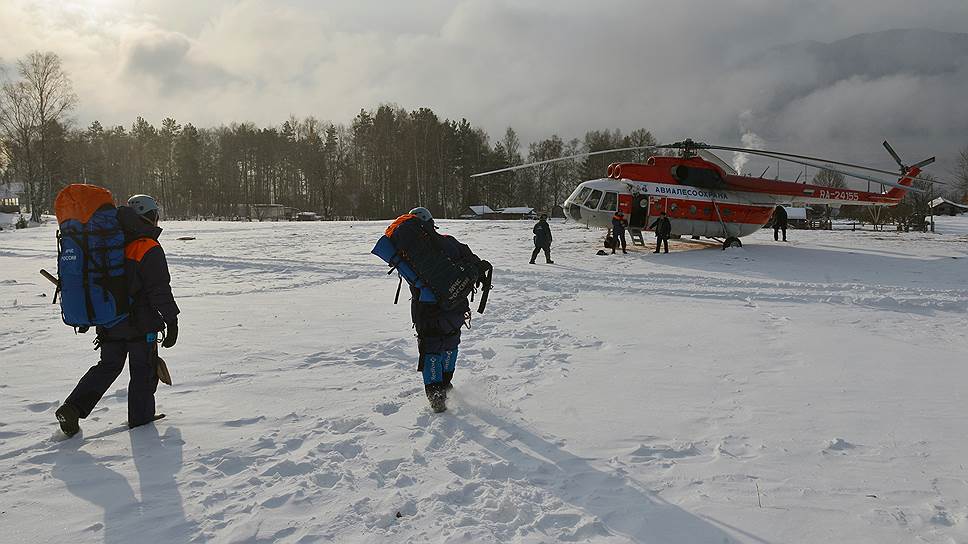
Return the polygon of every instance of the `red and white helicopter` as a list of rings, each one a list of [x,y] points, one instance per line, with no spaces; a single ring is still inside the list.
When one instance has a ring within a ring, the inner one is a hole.
[[[813,205],[896,206],[907,191],[925,192],[911,185],[916,180],[931,183],[941,182],[918,177],[923,167],[935,161],[934,156],[909,166],[904,164],[887,141],[882,143],[900,167],[900,178],[896,182],[873,177],[860,171],[891,175],[895,172],[853,164],[789,153],[706,144],[688,139],[677,143],[652,146],[624,148],[586,153],[515,166],[476,174],[472,177],[501,173],[566,160],[621,151],[646,150],[679,150],[678,156],[652,156],[644,163],[613,163],[607,167],[607,177],[581,182],[563,204],[567,217],[591,226],[610,228],[613,215],[618,211],[623,212],[632,230],[647,230],[663,211],[669,216],[673,236],[707,237],[721,242],[724,248],[742,246],[740,238],[758,230],[768,223],[777,205]],[[756,155],[828,170],[888,187],[885,192],[872,192],[739,175],[710,150],[728,151]]]

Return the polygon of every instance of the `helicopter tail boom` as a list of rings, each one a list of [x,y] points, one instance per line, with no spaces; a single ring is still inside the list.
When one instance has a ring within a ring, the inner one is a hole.
[[[914,178],[916,178],[920,172],[919,167],[911,167],[903,177],[899,180],[898,184],[907,187],[912,185]],[[884,193],[885,197],[893,199],[899,199],[903,198],[908,189],[896,186]]]

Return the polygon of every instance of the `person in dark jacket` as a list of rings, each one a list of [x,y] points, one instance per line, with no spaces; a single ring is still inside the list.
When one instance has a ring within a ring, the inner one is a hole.
[[[458,305],[448,307],[440,304],[419,302],[420,290],[410,285],[411,295],[411,316],[417,334],[419,359],[417,370],[422,373],[426,393],[433,412],[441,412],[446,410],[447,391],[451,388],[463,325],[470,316],[471,311],[466,297]],[[466,245],[448,235],[437,235],[440,245],[450,258],[475,262],[479,269],[479,282],[483,280],[491,266],[487,261],[479,259]],[[433,226],[433,217],[425,207],[414,208],[410,213]]]
[[[788,214],[783,206],[777,206],[774,213],[774,237],[775,241],[779,241],[779,234],[782,229],[782,238],[784,242],[787,242],[786,233],[788,222]]]
[[[656,248],[654,253],[660,253],[660,245],[664,244],[664,253],[668,253],[668,241],[671,234],[671,223],[665,212],[661,212],[660,217],[650,225],[650,228],[654,230],[656,237]]]
[[[128,200],[128,206],[118,207],[118,220],[125,234],[125,265],[129,296],[132,300],[129,317],[110,328],[97,327],[97,341],[101,354],[99,363],[88,370],[64,403],[55,413],[63,432],[71,437],[80,430],[78,420],[88,416],[105,393],[122,372],[126,357],[129,362],[130,380],[128,391],[128,426],[133,428],[155,420],[155,393],[159,379],[156,372],[157,344],[158,331],[165,331],[162,345],[167,348],[174,346],[178,337],[178,308],[171,292],[169,271],[164,251],[157,240],[163,229],[158,227],[159,213],[157,202],[148,195],[135,195]]]
[[[534,242],[535,247],[529,264],[534,264],[539,251],[543,250],[545,255],[547,264],[553,264],[550,254],[550,249],[552,241],[552,235],[550,227],[547,221],[547,214],[542,213],[539,217],[539,221],[533,226]]]
[[[624,216],[623,212],[619,211],[612,216],[612,254],[615,254],[617,246],[621,243],[622,253],[627,255],[626,244],[627,246],[625,234],[628,223]]]

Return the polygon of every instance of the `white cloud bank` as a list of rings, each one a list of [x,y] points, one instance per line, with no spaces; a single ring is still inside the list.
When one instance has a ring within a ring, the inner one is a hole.
[[[612,0],[597,2],[558,1],[422,0],[407,2],[213,1],[9,0],[0,4],[0,62],[10,62],[35,48],[60,53],[80,96],[77,123],[129,124],[139,114],[156,123],[166,115],[203,126],[245,120],[274,125],[293,114],[347,123],[359,110],[390,101],[410,109],[426,106],[449,118],[465,117],[497,136],[510,124],[526,141],[556,133],[568,139],[594,127],[649,128],[662,139],[690,137],[737,144],[747,132],[761,136],[766,146],[837,154],[860,160],[884,160],[879,141],[888,137],[912,160],[932,152],[943,156],[968,143],[968,109],[960,101],[968,80],[968,66],[961,60],[927,66],[918,61],[937,55],[918,34],[903,34],[899,46],[881,54],[871,43],[847,43],[844,50],[860,51],[863,58],[832,58],[820,43],[775,47],[807,40],[831,42],[857,34],[895,28],[929,28],[948,32],[968,28],[968,9],[962,0],[937,0],[925,5],[896,0],[860,0],[847,6],[834,0],[793,1],[671,2]]]

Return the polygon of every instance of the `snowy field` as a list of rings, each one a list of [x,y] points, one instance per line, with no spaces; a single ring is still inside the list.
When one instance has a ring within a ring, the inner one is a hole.
[[[126,416],[125,374],[74,438],[63,441],[53,413],[97,355],[90,335],[76,335],[60,322],[51,287],[36,271],[55,268],[54,226],[0,234],[0,540],[13,543],[166,542],[630,542],[667,543],[968,542],[968,218],[940,218],[937,233],[790,231],[790,244],[775,243],[769,230],[745,239],[745,248],[727,250],[675,241],[669,256],[636,249],[627,256],[595,256],[602,233],[554,222],[554,265],[530,265],[530,222],[442,222],[442,226],[495,265],[495,284],[487,311],[464,334],[449,412],[431,414],[415,367],[416,351],[406,300],[392,305],[397,280],[369,250],[387,223],[168,223],[162,239],[171,263],[174,290],[182,311],[179,344],[164,352],[176,385],[159,387],[158,402],[167,419],[128,433],[119,429]]]

